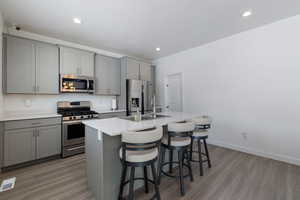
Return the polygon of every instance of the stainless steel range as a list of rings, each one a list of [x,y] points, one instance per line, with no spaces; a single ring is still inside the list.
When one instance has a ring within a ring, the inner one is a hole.
[[[91,106],[89,101],[81,101],[73,102],[65,101],[61,101],[57,103],[57,112],[63,116],[62,125],[62,157],[65,157],[81,153],[83,153],[85,148],[85,126],[82,122],[82,120],[87,120],[92,119],[99,118],[99,114],[96,112],[91,110]]]

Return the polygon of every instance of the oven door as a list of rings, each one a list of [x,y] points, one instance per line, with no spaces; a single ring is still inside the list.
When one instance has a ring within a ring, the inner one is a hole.
[[[63,146],[68,146],[73,145],[80,144],[84,143],[85,133],[85,125],[80,121],[70,121],[66,122],[63,122]]]
[[[83,92],[88,93],[89,91],[89,83],[88,79],[87,79],[83,77],[74,77],[66,75],[64,76],[62,76],[60,82],[61,80],[61,86],[60,88],[61,92]]]

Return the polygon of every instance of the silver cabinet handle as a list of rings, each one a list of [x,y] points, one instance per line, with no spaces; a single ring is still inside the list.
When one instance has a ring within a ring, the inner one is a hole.
[[[39,92],[40,87],[38,86],[36,86],[36,91]]]

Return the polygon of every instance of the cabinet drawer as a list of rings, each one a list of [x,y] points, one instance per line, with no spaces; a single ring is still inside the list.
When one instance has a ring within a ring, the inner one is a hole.
[[[52,118],[47,118],[39,119],[25,120],[9,121],[4,123],[4,129],[7,130],[16,129],[27,128],[43,126],[53,125],[57,124],[61,124],[61,118],[59,117],[56,117]]]
[[[100,114],[100,118],[102,119],[109,118],[119,117],[126,116],[126,112],[116,112],[114,113],[108,113]]]

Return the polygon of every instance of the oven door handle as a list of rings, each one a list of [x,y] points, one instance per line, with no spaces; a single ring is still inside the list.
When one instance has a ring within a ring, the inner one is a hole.
[[[79,147],[69,148],[66,150],[71,151],[72,151],[85,148],[85,146],[77,146]]]
[[[80,124],[83,122],[81,120],[78,120],[74,121],[63,121],[63,124]]]

